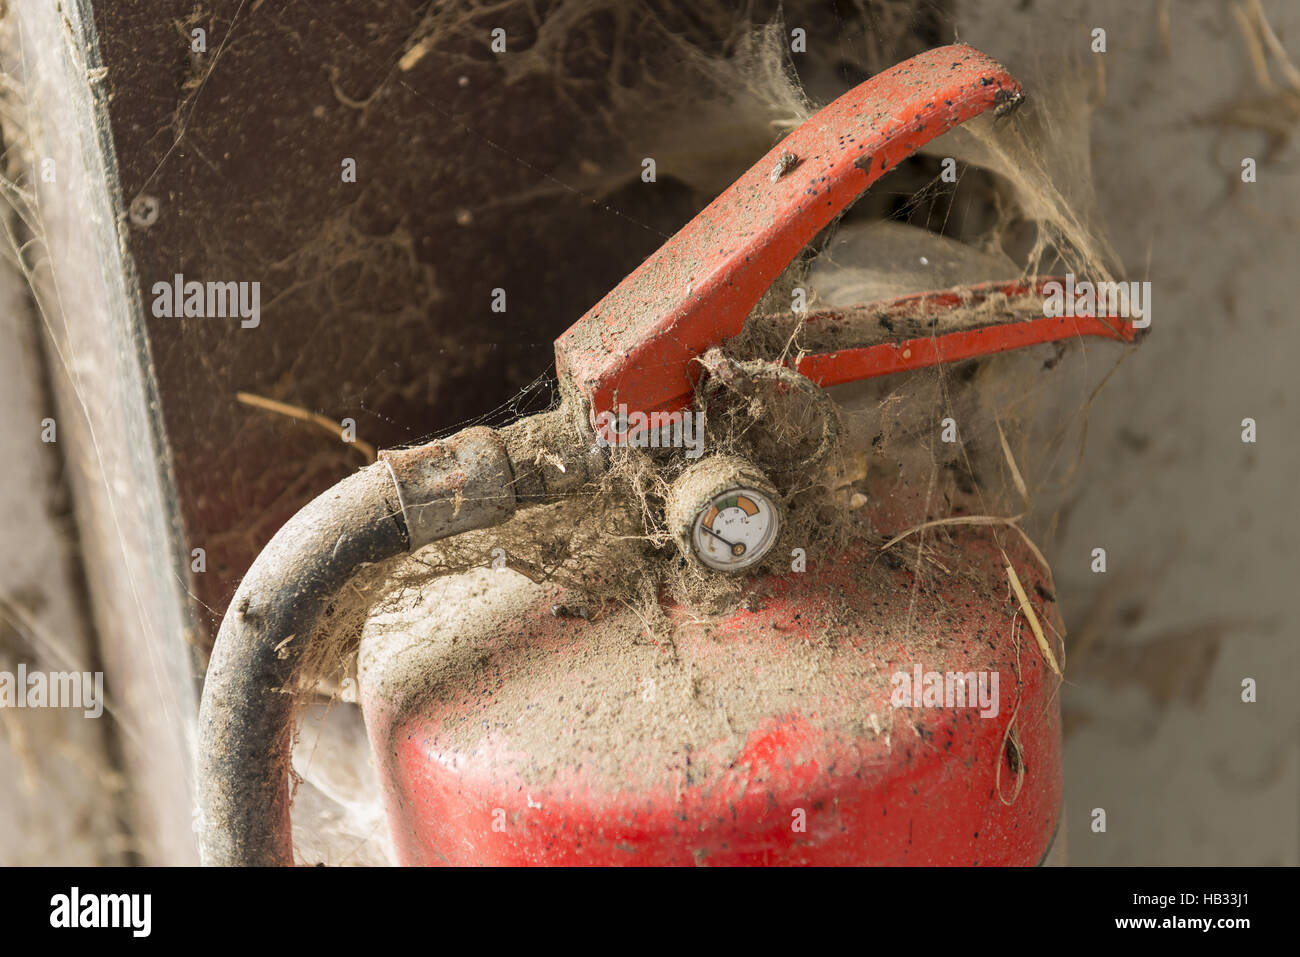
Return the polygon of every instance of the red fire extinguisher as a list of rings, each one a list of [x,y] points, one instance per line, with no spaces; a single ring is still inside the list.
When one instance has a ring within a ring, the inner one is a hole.
[[[807,395],[825,414],[823,435],[800,465],[775,468],[729,452],[679,463],[657,519],[697,575],[748,581],[753,597],[722,612],[659,601],[674,647],[650,646],[638,664],[612,635],[640,635],[646,630],[638,609],[620,604],[588,612],[561,587],[478,571],[425,599],[426,628],[370,631],[359,658],[361,698],[400,861],[409,864],[1038,864],[1054,841],[1062,800],[1059,670],[1050,632],[1057,617],[1050,581],[1024,542],[957,530],[964,566],[945,580],[942,603],[919,593],[911,567],[883,562],[859,541],[786,569],[773,558],[795,553],[785,527],[791,494],[838,440],[824,388],[1084,335],[1132,342],[1133,326],[1106,316],[1044,317],[1041,280],[1017,280],[918,295],[862,307],[870,329],[845,312],[807,318],[840,329],[835,348],[763,365],[782,389]],[[561,407],[496,431],[479,427],[419,448],[395,450],[314,500],[279,532],[250,569],[227,611],[210,664],[201,707],[200,797],[202,858],[209,864],[291,864],[289,773],[293,685],[304,660],[303,641],[358,568],[504,521],[522,507],[560,501],[607,472],[635,417],[681,425],[680,413],[697,413],[703,375],[733,386],[756,370],[718,350],[738,336],[762,295],[802,249],[876,179],[939,134],[985,111],[1010,112],[1024,95],[1002,66],[968,46],[932,49],[864,82],[802,124],[566,332],[556,343]],[[871,496],[874,523],[899,530],[925,517],[925,503],[902,482]],[[654,655],[690,662],[682,688],[656,689]],[[703,722],[674,709],[680,694],[708,697],[718,711]],[[982,303],[953,322],[919,328],[909,318]],[[1006,627],[1015,615],[1033,632]]]

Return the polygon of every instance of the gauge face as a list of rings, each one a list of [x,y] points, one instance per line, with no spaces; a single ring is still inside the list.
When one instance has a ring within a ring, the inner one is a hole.
[[[691,543],[695,555],[708,567],[721,571],[734,571],[749,567],[763,558],[777,539],[780,521],[779,514],[767,494],[754,488],[736,488],[717,495],[697,514],[692,528]]]

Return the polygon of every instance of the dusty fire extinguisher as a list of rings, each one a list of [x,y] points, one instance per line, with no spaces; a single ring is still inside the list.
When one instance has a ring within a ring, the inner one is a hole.
[[[1038,864],[1053,841],[1062,799],[1059,667],[1039,624],[1056,618],[1048,581],[1022,545],[971,534],[960,541],[962,568],[945,568],[944,603],[917,598],[913,570],[852,539],[806,554],[790,509],[835,451],[841,435],[829,387],[1084,335],[1132,342],[1133,327],[1110,317],[1042,315],[1042,280],[1008,281],[907,297],[805,319],[829,347],[756,363],[731,351],[764,293],[809,242],[874,181],[936,136],[985,111],[1010,112],[1023,98],[1019,84],[991,58],[962,45],[934,49],[873,77],[803,123],[556,341],[561,407],[495,431],[477,427],[423,447],[394,450],[317,498],[283,527],[253,565],[230,603],[210,662],[201,710],[200,796],[202,857],[207,864],[291,864],[289,766],[293,721],[292,687],[306,659],[303,640],[359,568],[506,521],[518,510],[569,499],[614,469],[639,421],[681,428],[720,392],[752,408],[802,396],[814,423],[785,459],[723,451],[659,449],[666,479],[641,516],[671,540],[672,555],[656,554],[702,581],[739,582],[741,599],[721,611],[651,594],[671,643],[622,641],[648,632],[644,612],[632,604],[571,605],[565,588],[519,576],[472,572],[422,606],[428,628],[373,633],[361,650],[361,702],[382,778],[393,839],[402,863],[771,864]],[[887,530],[925,519],[925,506],[897,482],[868,497],[873,522]],[[929,675],[959,675],[964,706],[947,706]],[[656,690],[654,661],[674,659],[682,687]],[[1035,625],[1030,640],[1005,627],[1009,610]],[[675,712],[683,696],[710,699],[703,710]]]

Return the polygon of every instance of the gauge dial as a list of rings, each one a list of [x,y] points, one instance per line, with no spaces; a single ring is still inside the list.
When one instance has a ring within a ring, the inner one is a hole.
[[[744,487],[726,491],[716,496],[696,516],[692,533],[692,549],[701,562],[714,570],[731,571],[746,568],[762,559],[775,541],[779,530],[779,516],[768,496],[760,490]]]
[[[776,543],[781,531],[783,513],[776,491],[767,478],[747,461],[736,456],[720,455],[704,459],[691,466],[675,480],[667,502],[666,517],[684,557],[714,571],[733,572],[752,567],[761,561]]]

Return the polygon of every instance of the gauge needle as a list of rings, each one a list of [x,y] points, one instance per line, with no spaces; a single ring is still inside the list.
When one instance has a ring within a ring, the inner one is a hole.
[[[742,543],[734,543],[727,540],[717,533],[710,526],[705,525],[701,526],[711,535],[728,547],[732,554],[738,557],[744,553],[747,547]]]
[[[707,525],[700,526],[705,529],[709,534],[716,538],[730,549],[734,548],[734,544],[724,538]]]

